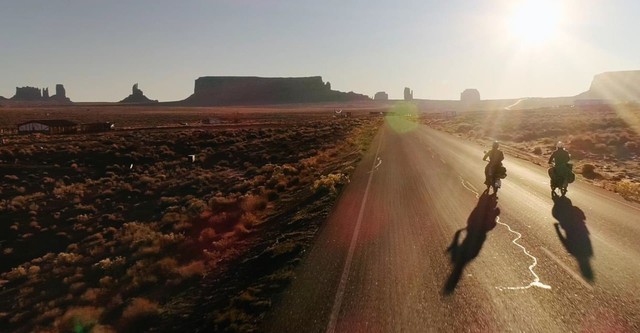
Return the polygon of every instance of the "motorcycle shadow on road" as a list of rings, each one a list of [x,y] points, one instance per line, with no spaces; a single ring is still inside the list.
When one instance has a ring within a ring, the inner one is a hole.
[[[454,291],[462,275],[464,269],[467,264],[477,257],[486,239],[486,234],[496,226],[496,218],[500,215],[500,210],[497,206],[498,197],[485,190],[479,198],[477,205],[470,214],[467,220],[467,226],[456,231],[451,244],[447,249],[450,255],[453,266],[452,272],[447,280],[443,290],[445,294],[452,294]],[[464,238],[460,243],[461,234],[466,230]]]
[[[553,196],[554,205],[552,209],[552,215],[559,222],[554,224],[555,229],[559,239],[569,254],[576,258],[579,265],[582,276],[589,281],[594,281],[595,277],[591,267],[590,260],[593,255],[593,250],[588,230],[586,224],[586,217],[583,211],[579,208],[573,205],[570,199],[566,197]],[[564,236],[561,230],[564,230]]]

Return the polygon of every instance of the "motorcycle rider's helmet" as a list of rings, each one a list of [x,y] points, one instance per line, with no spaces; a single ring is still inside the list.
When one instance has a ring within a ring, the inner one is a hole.
[[[556,145],[556,148],[560,149],[564,148],[564,143],[560,141],[558,141]]]
[[[492,145],[492,148],[495,149],[499,148],[499,143],[498,141],[494,141]]]

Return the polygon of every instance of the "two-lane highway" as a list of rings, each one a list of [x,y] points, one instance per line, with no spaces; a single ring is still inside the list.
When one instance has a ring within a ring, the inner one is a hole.
[[[571,184],[566,198],[552,200],[545,168],[507,156],[505,164],[509,172],[497,197],[484,193],[483,147],[422,126],[412,126],[407,119],[389,118],[374,140],[371,147],[320,232],[312,249],[297,271],[295,280],[265,320],[263,330],[271,332],[360,332],[497,331],[565,332],[576,331],[640,331],[640,293],[636,290],[640,277],[640,206],[626,202],[616,195],[582,182]]]

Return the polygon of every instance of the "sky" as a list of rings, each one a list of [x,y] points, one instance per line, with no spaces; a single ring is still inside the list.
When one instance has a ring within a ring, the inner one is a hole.
[[[265,76],[269,77],[322,76],[336,90],[357,92],[372,96],[379,91],[386,91],[391,98],[402,98],[404,86],[413,89],[415,99],[458,99],[465,88],[479,89],[482,99],[571,96],[588,90],[593,75],[607,71],[640,69],[640,47],[636,34],[640,29],[640,0],[555,0],[540,13],[527,7],[524,0],[452,0],[446,1],[408,0],[403,2],[374,0],[212,0],[206,1],[126,0],[0,0],[0,95],[8,98],[14,95],[16,86],[49,87],[52,93],[57,83],[62,83],[72,101],[118,101],[130,94],[132,85],[136,82],[149,98],[162,101],[181,100],[193,93],[194,80],[201,76]]]

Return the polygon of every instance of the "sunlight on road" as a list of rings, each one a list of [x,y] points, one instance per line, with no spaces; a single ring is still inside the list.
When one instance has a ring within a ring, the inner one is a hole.
[[[414,131],[418,126],[417,112],[417,108],[415,104],[406,102],[400,102],[395,105],[391,108],[390,113],[385,117],[389,125],[396,133],[403,134]]]

